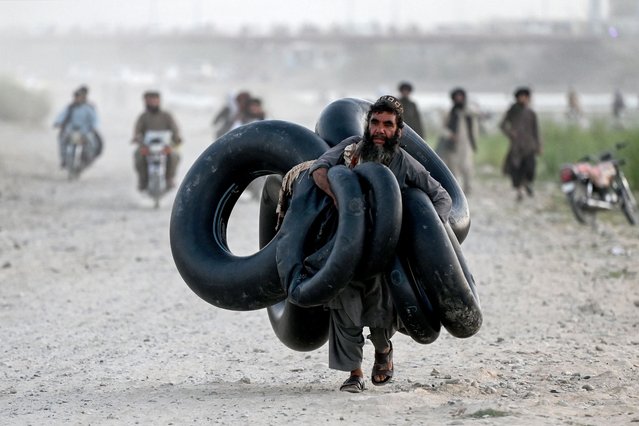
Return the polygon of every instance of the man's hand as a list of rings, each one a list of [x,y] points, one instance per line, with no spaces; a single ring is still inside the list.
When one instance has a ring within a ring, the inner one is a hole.
[[[335,206],[337,207],[337,201],[335,196],[330,187],[330,184],[327,177],[328,169],[323,167],[317,169],[312,173],[312,177],[316,185],[322,190],[329,196],[330,196],[333,201]]]

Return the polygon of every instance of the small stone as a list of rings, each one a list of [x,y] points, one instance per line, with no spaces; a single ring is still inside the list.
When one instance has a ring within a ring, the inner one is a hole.
[[[6,262],[2,265],[2,269],[7,269],[11,267],[12,266],[10,262],[6,261],[8,262]]]
[[[626,252],[624,248],[620,246],[615,246],[610,249],[610,253],[615,256],[620,256],[625,254]]]
[[[497,391],[494,387],[488,386],[487,385],[484,389],[485,393],[492,394],[498,393],[497,392]]]
[[[589,384],[586,384],[582,386],[582,389],[585,389],[587,391],[593,391],[594,389],[594,387],[593,386]]]
[[[596,344],[595,349],[596,351],[600,351],[603,352],[604,350],[601,346],[597,345]]]
[[[438,376],[440,373],[437,369],[433,368],[430,374],[432,376]]]

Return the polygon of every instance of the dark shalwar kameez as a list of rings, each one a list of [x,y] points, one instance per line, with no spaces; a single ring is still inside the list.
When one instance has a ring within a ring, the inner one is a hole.
[[[329,368],[345,371],[351,371],[361,367],[364,346],[363,327],[369,327],[371,334],[370,338],[377,352],[381,352],[390,346],[389,340],[398,328],[397,324],[398,320],[384,275],[380,274],[365,281],[353,281],[346,286],[344,290],[326,305],[330,312],[329,345]],[[438,214],[443,221],[447,221],[451,209],[452,201],[445,189],[430,174],[420,163],[402,149],[398,150],[388,166],[397,179],[400,189],[411,187],[419,188],[430,197]],[[355,136],[346,139],[326,152],[310,167],[309,174],[321,167],[329,168],[338,164],[344,164],[344,151],[353,151],[354,145],[362,141],[361,137]]]
[[[510,146],[503,165],[503,172],[511,177],[513,187],[517,188],[527,183],[531,183],[534,181],[536,168],[536,155],[541,151],[541,142],[538,130],[537,117],[534,111],[528,107],[515,103],[511,107],[506,114],[500,125],[501,129],[508,137],[510,141]]]

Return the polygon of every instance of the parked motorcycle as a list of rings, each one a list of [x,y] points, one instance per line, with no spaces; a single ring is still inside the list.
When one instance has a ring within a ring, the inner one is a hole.
[[[170,143],[172,135],[172,131],[147,131],[144,136],[143,145],[141,153],[146,158],[148,178],[148,183],[146,193],[153,199],[155,208],[159,208],[159,203],[162,196],[167,192],[166,181],[166,172],[168,157],[171,151],[171,147]]]
[[[82,171],[88,167],[95,157],[95,149],[88,137],[80,131],[74,129],[67,134],[64,149],[64,166],[67,171],[69,180],[77,179]]]
[[[639,219],[637,203],[621,167],[624,163],[623,159],[615,158],[611,152],[605,152],[594,158],[589,155],[576,163],[562,166],[560,173],[560,177],[562,184],[562,190],[566,195],[571,208],[578,222],[585,224],[594,224],[597,211],[607,211],[620,208],[630,224],[635,225]],[[615,148],[618,150],[624,147],[626,143],[618,143]]]

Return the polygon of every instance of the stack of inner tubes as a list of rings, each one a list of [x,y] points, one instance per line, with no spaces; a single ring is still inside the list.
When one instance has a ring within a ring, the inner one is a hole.
[[[482,316],[474,281],[459,246],[468,234],[470,222],[467,200],[450,171],[429,146],[406,125],[399,145],[426,167],[450,194],[453,204],[449,223],[441,222],[428,196],[418,189],[401,190],[389,168],[375,163],[364,163],[352,169],[342,166],[331,167],[328,176],[339,207],[316,186],[305,170],[297,177],[284,219],[278,230],[277,209],[282,176],[296,165],[316,158],[332,146],[351,136],[363,134],[365,117],[371,102],[346,97],[330,104],[321,113],[314,132],[293,123],[275,120],[258,121],[238,128],[224,135],[208,147],[193,164],[177,192],[170,221],[170,238],[172,254],[180,274],[189,287],[206,302],[225,309],[245,311],[266,308],[275,334],[289,348],[301,351],[315,350],[327,342],[329,315],[324,306],[352,280],[362,280],[383,273],[405,333],[418,343],[427,344],[437,340],[442,324],[452,336],[463,338],[475,334],[481,326]],[[249,256],[235,256],[228,247],[226,233],[230,215],[241,194],[252,181],[266,175],[260,203],[259,232],[260,250]]]

